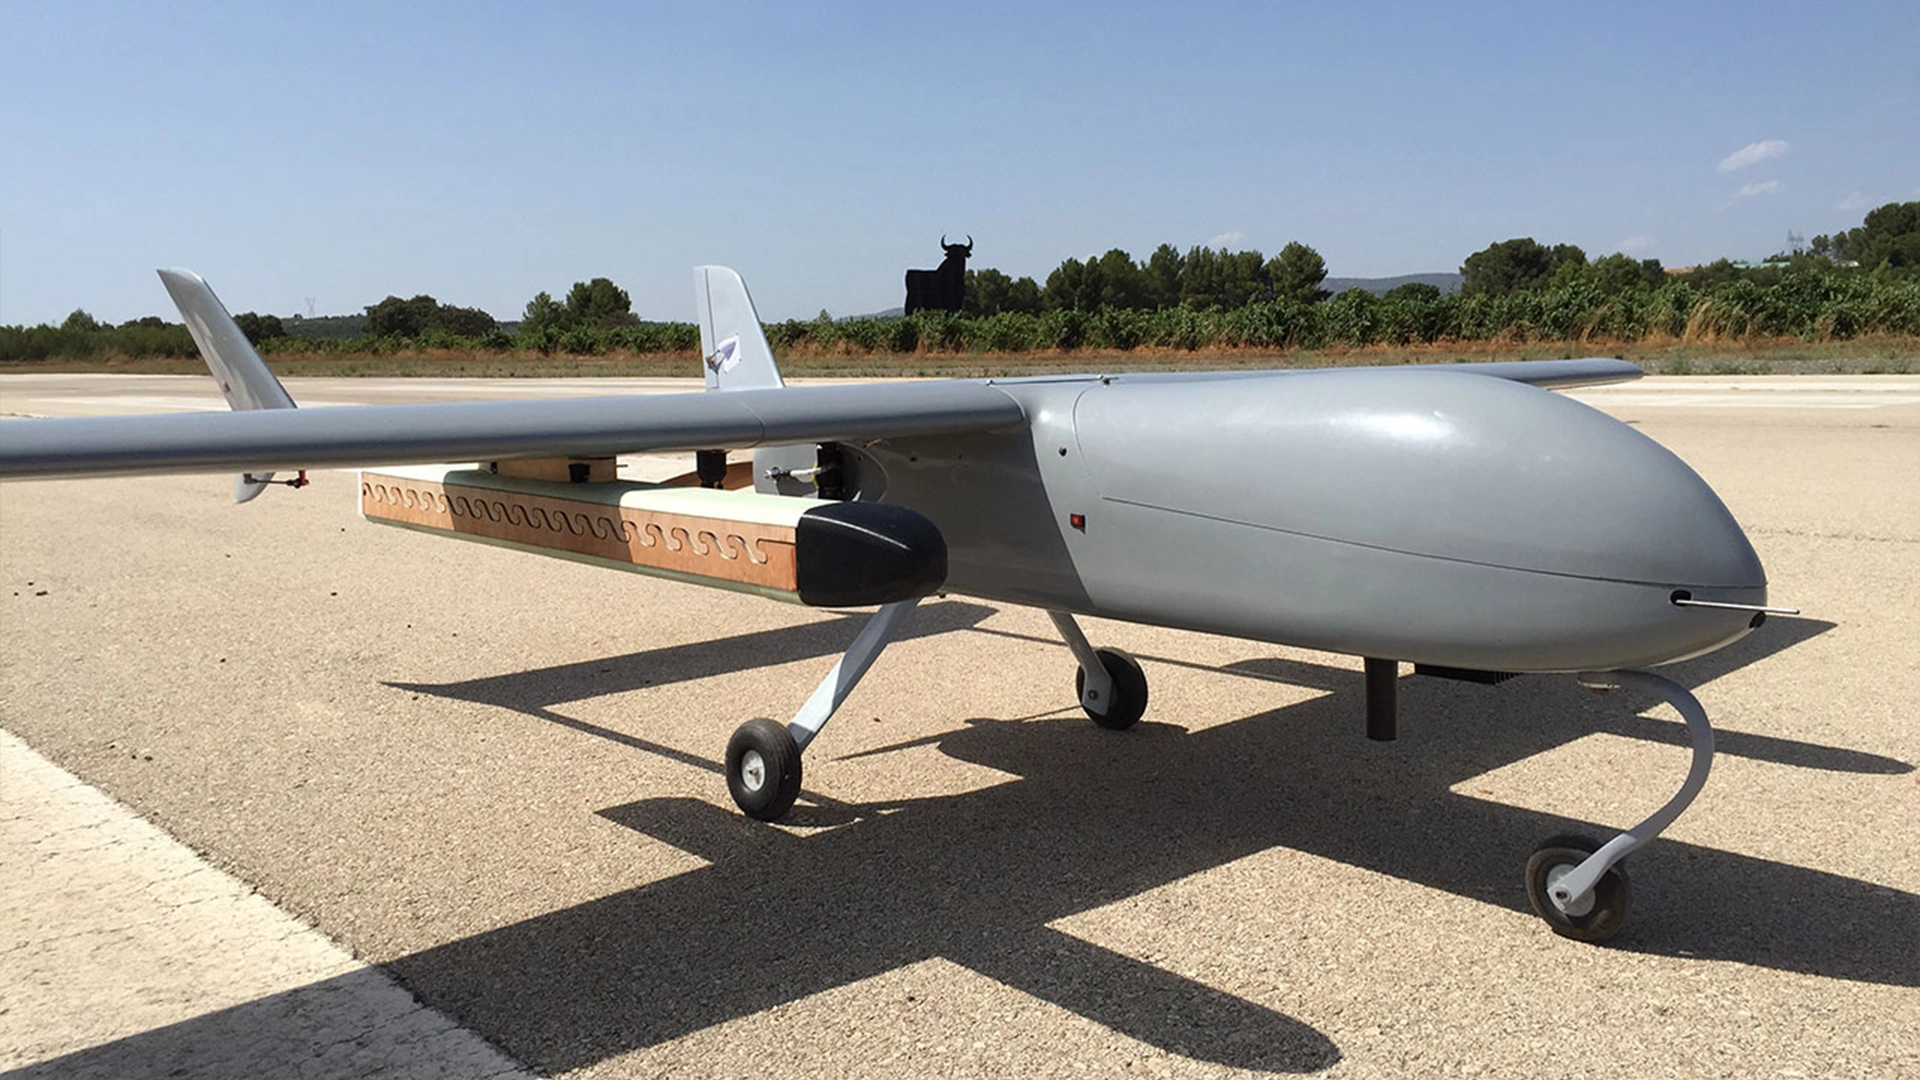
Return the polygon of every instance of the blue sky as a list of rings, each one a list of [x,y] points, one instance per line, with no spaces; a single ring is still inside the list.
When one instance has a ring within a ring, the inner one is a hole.
[[[900,304],[904,269],[935,265],[940,234],[975,237],[974,265],[1042,277],[1063,259],[1121,247],[1141,259],[1160,241],[1276,250],[1291,239],[1315,246],[1336,276],[1454,270],[1469,253],[1515,235],[1685,264],[1722,256],[1757,259],[1783,247],[1789,229],[1811,236],[1854,226],[1873,205],[1920,198],[1920,14],[1911,1],[1844,3],[1481,4],[1465,12],[1433,3],[980,3],[704,4],[45,3],[4,0],[0,27],[0,324],[57,321],[77,306],[110,321],[171,312],[152,268],[179,265],[201,271],[234,311],[341,313],[419,292],[514,319],[534,293],[605,275],[629,290],[644,318],[689,318],[691,265],[719,261],[741,270],[767,319],[867,312]]]

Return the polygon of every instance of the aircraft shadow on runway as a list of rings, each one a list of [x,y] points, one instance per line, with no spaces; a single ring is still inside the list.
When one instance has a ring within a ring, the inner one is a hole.
[[[557,712],[554,707],[564,703],[841,654],[848,648],[867,618],[862,615],[839,615],[825,620],[620,655],[443,684],[387,682],[391,688],[504,708],[721,775],[724,771],[719,762]],[[994,608],[961,600],[923,606],[895,635],[896,642],[974,628],[995,612]]]
[[[1360,672],[1302,662],[1250,659],[1220,669],[1327,690],[1321,697],[1190,732],[1164,713],[1124,734],[1102,733],[1081,719],[1022,722],[979,717],[932,741],[953,757],[1023,777],[970,793],[843,809],[844,825],[801,836],[692,798],[649,798],[600,811],[605,817],[710,860],[703,868],[399,958],[386,966],[415,993],[543,1073],[577,1068],[931,958],[943,958],[1152,1045],[1201,1060],[1251,1069],[1309,1073],[1339,1061],[1340,1050],[1322,1033],[1267,1004],[1235,996],[1054,929],[1050,923],[1279,846],[1524,912],[1521,869],[1534,844],[1551,833],[1609,828],[1452,793],[1459,782],[1598,731],[1684,743],[1678,724],[1636,717],[1633,697],[1595,698],[1566,678],[1527,678],[1492,689],[1414,678],[1402,680],[1403,739],[1388,745],[1363,740]],[[1635,916],[1613,947],[1899,986],[1920,986],[1920,896],[1798,866],[1662,839],[1634,856]],[[1886,776],[1912,771],[1908,764],[1856,751],[1726,731],[1722,750],[1801,767]],[[1827,630],[1830,623],[1781,619],[1735,646],[1671,671],[1696,686]],[[143,1064],[233,1026],[233,1009],[60,1060],[72,1064]],[[556,668],[431,689],[551,718]],[[615,658],[637,676],[655,683],[731,670],[689,648]],[[757,635],[791,658],[837,653],[855,628],[836,622]],[[966,604],[958,615],[928,615],[975,627],[986,610]],[[283,1009],[288,1002],[269,998],[239,1011]],[[1685,754],[1674,751],[1674,787],[1685,770]]]

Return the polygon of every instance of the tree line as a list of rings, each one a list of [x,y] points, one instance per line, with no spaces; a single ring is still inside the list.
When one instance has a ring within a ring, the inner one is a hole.
[[[1143,262],[1118,249],[1090,259],[1065,259],[1042,283],[989,268],[967,272],[964,310],[888,318],[790,320],[766,326],[774,347],[850,353],[1238,348],[1314,348],[1494,340],[1510,342],[1790,336],[1824,340],[1871,334],[1920,335],[1920,201],[1878,207],[1855,229],[1814,239],[1806,252],[1777,254],[1757,267],[1721,260],[1681,273],[1618,253],[1590,260],[1578,246],[1517,238],[1495,243],[1465,258],[1458,294],[1411,282],[1379,296],[1356,288],[1330,297],[1323,258],[1305,243],[1288,243],[1277,255],[1162,244]],[[517,325],[504,327],[484,311],[440,303],[431,296],[389,297],[365,309],[364,336],[317,340],[302,335],[301,320],[244,312],[235,319],[264,353],[386,353],[435,349],[577,355],[697,352],[698,332],[692,323],[646,322],[633,312],[629,294],[605,277],[575,283],[562,300],[543,291],[529,301]],[[184,327],[151,316],[110,327],[78,309],[59,326],[0,327],[0,362],[118,356],[192,357],[196,353]]]
[[[999,352],[1097,350],[1308,349],[1494,341],[1503,343],[1728,339],[1793,336],[1808,340],[1846,339],[1868,334],[1920,335],[1920,278],[1895,279],[1843,274],[1806,266],[1783,269],[1771,285],[1743,276],[1701,288],[1678,276],[1657,287],[1611,293],[1595,282],[1581,281],[1505,293],[1452,293],[1416,283],[1379,295],[1355,288],[1317,303],[1275,298],[1233,308],[1063,309],[975,316],[924,312],[898,319],[788,321],[766,327],[775,349],[805,348],[826,353]]]
[[[963,314],[975,316],[1067,310],[1090,312],[1106,308],[1121,310],[1154,310],[1176,307],[1204,310],[1241,307],[1254,302],[1281,299],[1312,303],[1329,296],[1319,285],[1327,275],[1324,260],[1313,248],[1295,241],[1269,260],[1258,250],[1234,251],[1197,246],[1184,253],[1164,242],[1144,261],[1137,262],[1126,252],[1117,248],[1086,260],[1069,257],[1047,276],[1044,286],[1027,277],[1013,278],[994,268],[967,271]]]

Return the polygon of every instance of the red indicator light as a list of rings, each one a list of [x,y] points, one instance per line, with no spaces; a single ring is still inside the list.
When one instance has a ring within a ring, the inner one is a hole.
[[[1084,530],[1086,522],[1085,514],[1073,513],[1068,517],[1072,528]]]

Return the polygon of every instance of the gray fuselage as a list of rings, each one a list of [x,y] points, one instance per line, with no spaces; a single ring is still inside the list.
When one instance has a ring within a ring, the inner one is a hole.
[[[1675,606],[1673,597],[1764,605],[1766,576],[1748,540],[1716,494],[1671,451],[1586,405],[1534,387],[1474,374],[1411,368],[1312,372],[1247,379],[1128,376],[995,383],[1023,407],[1029,426],[999,434],[890,439],[856,448],[857,496],[904,504],[937,523],[949,546],[948,590],[986,598],[1339,652],[1480,670],[1524,672],[1601,670],[1663,664],[1724,645],[1748,631],[1752,613]]]

